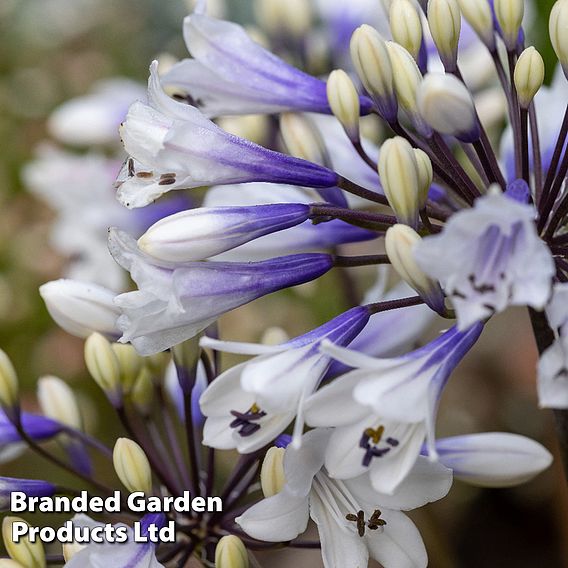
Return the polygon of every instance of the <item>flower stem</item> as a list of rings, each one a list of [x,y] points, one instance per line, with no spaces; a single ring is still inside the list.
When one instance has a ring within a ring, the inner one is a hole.
[[[529,313],[538,350],[540,355],[553,344],[555,339],[554,334],[547,321],[544,313],[529,308]],[[561,456],[563,461],[566,479],[568,480],[568,409],[553,409],[553,413],[556,425],[556,431],[559,443]]]
[[[390,264],[390,261],[387,255],[376,255],[346,256],[334,255],[334,266],[339,267],[356,267],[373,265],[384,264]]]
[[[376,203],[388,206],[389,204],[385,196],[374,191],[369,190],[343,177],[339,176],[337,184],[338,187],[352,194]]]
[[[381,312],[387,311],[423,304],[424,300],[419,296],[413,296],[415,297],[410,297],[387,301],[380,302],[376,303],[368,304],[364,307],[367,307],[372,315]]]

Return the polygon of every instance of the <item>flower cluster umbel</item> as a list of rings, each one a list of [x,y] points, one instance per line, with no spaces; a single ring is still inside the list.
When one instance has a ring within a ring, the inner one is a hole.
[[[437,439],[437,409],[453,370],[475,345],[488,320],[512,305],[528,307],[541,354],[538,370],[540,405],[566,412],[568,404],[568,252],[566,175],[568,171],[568,111],[564,73],[568,76],[568,0],[558,0],[550,16],[550,38],[561,64],[552,87],[544,87],[544,62],[538,52],[525,44],[523,0],[391,0],[383,15],[390,24],[379,31],[372,20],[355,21],[331,8],[320,15],[325,23],[344,26],[348,45],[329,44],[329,59],[342,66],[323,79],[298,68],[254,41],[240,25],[208,16],[204,1],[184,21],[183,33],[190,55],[160,75],[157,62],[151,64],[147,99],[133,102],[119,130],[127,157],[115,183],[118,201],[128,208],[144,208],[167,192],[209,187],[200,206],[161,217],[137,239],[125,230],[110,228],[109,249],[116,262],[131,274],[137,289],[118,294],[97,284],[65,280],[46,283],[40,291],[53,318],[69,332],[86,338],[85,357],[89,370],[121,420],[128,439],[118,440],[113,453],[82,431],[70,391],[62,382],[41,382],[40,397],[46,418],[21,412],[15,371],[3,356],[0,389],[8,445],[26,441],[31,449],[77,475],[102,495],[111,489],[90,472],[89,446],[112,459],[120,481],[128,490],[154,494],[222,495],[223,512],[174,515],[178,537],[175,545],[128,544],[124,566],[184,566],[192,558],[220,568],[245,568],[253,551],[291,546],[320,548],[325,568],[361,568],[371,557],[387,568],[425,568],[428,559],[420,534],[404,512],[446,496],[454,477],[482,486],[500,487],[525,482],[550,465],[551,455],[536,442],[513,434],[489,433]],[[255,344],[219,339],[218,319],[224,314],[265,295],[312,281],[336,269],[351,278],[350,268],[379,265],[380,281],[360,303],[349,294],[350,309],[298,337]],[[498,155],[473,96],[480,86],[470,82],[460,58],[467,49],[489,60],[506,101],[508,124]],[[311,30],[309,11],[272,2],[260,10],[264,23],[284,22],[273,44],[292,60],[307,61],[305,38]],[[233,132],[251,130],[245,114],[275,115],[270,149]],[[68,566],[117,553],[110,544],[65,551]],[[70,490],[41,481],[5,480],[6,487],[46,496]],[[10,557],[27,566],[44,566],[43,549],[8,545]],[[452,321],[436,339],[410,350],[435,315]],[[367,115],[379,120],[391,135],[379,147],[364,135]],[[234,449],[241,457],[222,484],[216,451]],[[39,442],[54,435],[63,442],[66,460],[46,451]],[[220,351],[254,356],[226,370],[219,363]],[[367,241],[370,255],[344,256],[343,245]],[[388,264],[402,279],[392,291],[381,289]],[[318,526],[319,542],[302,539],[310,518]]]

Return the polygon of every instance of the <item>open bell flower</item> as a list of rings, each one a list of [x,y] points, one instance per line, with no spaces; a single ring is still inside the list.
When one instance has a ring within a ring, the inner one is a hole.
[[[175,64],[162,80],[163,84],[170,88],[180,90],[190,103],[196,106],[208,117],[262,113],[271,114],[292,110],[326,113],[331,112],[327,99],[325,82],[301,71],[282,60],[251,39],[243,27],[235,23],[210,17],[197,10],[184,19],[183,33],[188,50],[192,57]],[[373,103],[366,97],[361,97],[363,112],[368,113]]]
[[[402,511],[412,509],[442,498],[449,490],[452,479],[450,471],[439,464],[434,464],[425,460],[417,465],[416,475],[411,475],[395,495],[388,496],[378,492],[370,485],[367,475],[341,482],[331,478],[324,465],[326,450],[330,442],[330,429],[316,429],[304,435],[301,448],[287,447],[284,459],[284,472],[287,483],[280,492],[255,504],[235,521],[249,535],[257,539],[272,542],[280,542],[292,540],[305,531],[310,517],[316,523],[320,537],[323,562],[326,568],[359,568],[367,566],[370,557],[386,568],[426,568],[427,556],[420,534],[414,525]]]
[[[419,454],[425,437],[427,438],[428,455],[432,459],[436,459],[435,434],[435,422],[438,404],[451,373],[473,345],[482,331],[482,324],[477,324],[465,332],[460,332],[454,327],[423,347],[400,357],[378,359],[324,342],[321,348],[327,354],[356,369],[338,378],[318,391],[306,403],[306,422],[313,427],[335,427],[325,457],[326,467],[332,477],[348,479],[368,473],[373,487],[384,493],[393,493],[409,473]]]
[[[204,431],[204,444],[221,449],[237,448],[240,453],[248,453],[259,449],[272,441],[296,418],[294,444],[299,444],[304,423],[303,408],[306,398],[315,391],[330,365],[331,357],[319,350],[323,339],[338,345],[348,345],[361,331],[369,320],[369,311],[364,307],[356,307],[344,313],[312,331],[281,344],[272,346],[220,341],[203,338],[200,344],[227,352],[258,355],[251,360],[231,368],[214,380],[200,399],[201,410],[207,418]]]
[[[120,131],[125,150],[130,155],[119,174],[116,184],[118,200],[127,207],[132,208],[145,206],[170,190],[193,188],[207,185],[261,181],[292,184],[318,188],[336,187],[339,175],[327,168],[264,148],[256,144],[223,131],[195,107],[175,100],[166,95],[161,86],[156,61],[150,67],[148,95],[149,105],[138,101],[131,106]]]
[[[535,208],[528,204],[528,187],[521,181],[511,185],[505,194],[494,188],[486,195],[476,200],[473,208],[457,212],[448,221],[440,234],[424,238],[414,249],[416,261],[426,274],[440,281],[447,296],[451,298],[456,309],[459,329],[464,330],[477,321],[483,320],[511,305],[527,305],[542,311],[550,297],[555,268],[550,250],[538,235],[534,224]],[[527,192],[518,191],[521,184]],[[520,200],[515,197],[522,193]]]
[[[157,261],[139,250],[134,239],[124,232],[111,229],[109,235],[109,248],[116,261],[129,272],[138,286],[138,290],[116,296],[115,303],[122,312],[116,324],[123,333],[120,342],[131,342],[141,355],[150,355],[164,350],[195,336],[215,321],[220,315],[260,297],[278,290],[307,282],[325,274],[333,265],[332,256],[325,254],[299,254],[253,263],[203,262],[169,263]]]

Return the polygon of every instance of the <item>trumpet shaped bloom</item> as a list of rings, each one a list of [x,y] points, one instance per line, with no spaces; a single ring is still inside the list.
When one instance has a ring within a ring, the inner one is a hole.
[[[148,355],[162,351],[196,335],[215,321],[222,314],[262,296],[281,289],[310,281],[324,274],[333,266],[332,256],[325,254],[307,254],[293,255],[255,263],[193,262],[175,264],[157,261],[139,250],[134,239],[124,232],[111,229],[109,237],[109,248],[116,261],[129,272],[138,286],[138,290],[119,295],[115,300],[122,313],[116,324],[123,333],[121,342],[131,342],[141,354]]]
[[[360,332],[368,322],[369,313],[366,307],[358,307],[344,313],[316,329],[280,345],[268,346],[218,341],[204,338],[201,344],[236,353],[259,355],[251,360],[229,369],[211,384],[200,399],[201,410],[207,417],[204,433],[204,444],[221,449],[236,448],[244,454],[261,448],[272,441],[296,418],[294,444],[299,443],[304,423],[303,408],[305,399],[315,391],[330,365],[332,358],[319,350],[320,344],[324,340],[340,345],[348,345]]]
[[[172,99],[162,89],[157,71],[157,62],[153,62],[150,69],[148,104],[137,102],[130,107],[127,117],[121,128],[121,135],[125,149],[130,156],[126,161],[117,179],[118,199],[129,208],[148,205],[167,191],[184,188],[193,188],[207,185],[262,181],[293,184],[318,188],[336,187],[339,175],[327,168],[270,150],[226,132],[217,126],[195,107]]]
[[[281,492],[254,505],[235,520],[246,533],[257,539],[275,542],[291,540],[305,531],[310,517],[316,523],[321,541],[323,562],[326,568],[356,568],[367,566],[369,558],[373,558],[386,568],[426,568],[427,556],[421,537],[415,526],[401,511],[418,507],[445,496],[451,485],[451,473],[445,467],[424,460],[417,464],[415,472],[394,496],[380,494],[372,488],[366,476],[340,482],[330,477],[324,465],[326,450],[330,442],[330,429],[317,429],[305,434],[301,449],[287,447],[284,459],[284,471],[287,482]]]
[[[269,114],[292,110],[327,113],[331,112],[327,99],[325,82],[301,71],[282,60],[251,39],[245,30],[238,24],[210,17],[197,11],[184,19],[184,38],[192,59],[186,59],[177,64],[164,76],[163,83],[169,87],[179,89],[190,103],[199,108],[208,117],[232,115],[265,113]],[[366,97],[360,97],[363,113],[368,113],[373,103]]]
[[[425,437],[428,441],[428,452],[431,459],[436,459],[435,436],[435,419],[439,400],[451,373],[480,335],[483,326],[477,324],[465,332],[460,332],[454,327],[424,347],[400,357],[385,359],[378,359],[326,343],[322,344],[322,350],[342,362],[356,369],[326,385],[309,399],[306,406],[306,420],[311,426],[335,428],[325,458],[326,467],[332,477],[347,479],[368,473],[374,488],[384,493],[393,493],[408,474],[416,460]]]
[[[527,189],[521,201],[513,196],[513,189],[519,189],[519,184],[512,184],[506,194],[492,192],[476,201],[472,209],[461,211],[452,216],[439,235],[427,237],[415,247],[416,261],[427,274],[439,280],[447,295],[452,298],[457,313],[459,330],[465,330],[474,323],[502,311],[509,305],[527,305],[539,310],[543,309],[550,298],[552,282],[555,272],[554,262],[549,249],[539,237],[534,224],[535,212],[534,207],[527,204],[528,188],[525,183],[519,182]]]

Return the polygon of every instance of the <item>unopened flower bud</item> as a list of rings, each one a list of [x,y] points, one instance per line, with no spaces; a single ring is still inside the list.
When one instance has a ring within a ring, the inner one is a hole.
[[[182,211],[159,220],[146,231],[138,240],[138,246],[145,253],[159,260],[169,262],[185,262],[205,259],[237,247],[259,237],[295,226],[307,220],[309,215],[309,208],[306,204],[276,203],[266,205],[204,208],[199,208]]]
[[[293,156],[321,165],[328,165],[330,162],[329,156],[322,137],[319,131],[307,116],[299,113],[283,113],[280,117],[280,131],[285,145],[289,153]]]
[[[253,115],[237,115],[218,117],[216,120],[217,125],[223,130],[241,138],[244,138],[261,145],[266,145],[270,134],[270,126],[268,116],[255,114]]]
[[[123,392],[128,393],[130,392],[142,368],[143,360],[132,345],[128,344],[113,343],[111,346],[117,358],[120,370],[120,376]]]
[[[414,151],[418,168],[418,207],[420,210],[424,208],[428,199],[429,191],[433,181],[433,169],[431,161],[427,154],[423,150],[414,148]]]
[[[437,73],[431,73],[426,76],[420,87],[417,98],[419,111],[423,119],[435,130],[443,134],[454,136],[462,141],[471,143],[479,139],[480,131],[474,102],[470,93],[465,85],[454,76]]]
[[[419,115],[417,105],[417,93],[423,78],[415,60],[408,51],[397,43],[389,41],[386,44],[392,66],[395,89],[399,105],[406,111],[417,129],[423,134],[429,134],[424,131],[424,126]]]
[[[131,492],[142,492],[147,495],[151,494],[152,490],[152,478],[150,465],[145,453],[137,443],[127,438],[119,438],[114,446],[113,455],[113,460],[114,468],[120,480],[127,489]]]
[[[524,4],[525,0],[494,0],[494,6],[495,14],[502,31],[502,36],[506,46],[509,51],[514,51],[518,43],[519,33],[521,28],[524,15]]]
[[[4,559],[0,559],[0,568],[26,568],[26,567],[12,559],[8,559],[2,558]]]
[[[13,533],[13,523],[21,523],[30,526],[25,520],[17,517],[4,517],[2,525],[2,532],[4,544],[9,556],[15,561],[26,568],[46,568],[46,561],[44,549],[40,539],[36,539],[33,543],[26,534],[19,537],[18,542],[14,542]]]
[[[422,240],[416,231],[406,225],[398,224],[388,228],[385,237],[385,246],[388,257],[393,267],[402,279],[415,290],[432,309],[439,313],[444,313],[445,307],[443,294],[438,283],[430,279],[419,267],[414,257],[414,247]]]
[[[120,405],[122,401],[122,388],[120,380],[120,368],[118,360],[112,348],[110,343],[105,337],[98,333],[94,333],[85,341],[85,362],[88,370],[95,381],[104,392],[113,405]]]
[[[333,113],[342,125],[351,141],[355,142],[359,141],[360,100],[356,88],[348,74],[342,70],[334,70],[329,76],[327,82],[327,96],[329,104]]]
[[[79,430],[83,429],[83,423],[80,410],[78,406],[77,401],[72,389],[61,379],[54,376],[44,376],[38,380],[38,389],[37,393],[40,406],[45,416],[70,427]]]
[[[452,470],[456,478],[476,486],[498,488],[515,486],[528,481],[549,467],[552,462],[552,456],[549,451],[536,441],[526,437],[509,433],[490,432],[454,437],[437,440],[436,445],[441,463]]]
[[[312,22],[312,18],[311,3],[305,0],[257,0],[255,4],[255,11],[257,19],[262,28],[267,31],[272,35],[291,35],[297,38],[303,37],[310,29]]]
[[[550,15],[549,24],[549,33],[552,45],[567,78],[568,78],[568,0],[558,0],[553,7]]]
[[[391,4],[389,14],[391,32],[394,40],[401,45],[417,60],[422,44],[423,32],[421,20],[417,10],[413,3],[409,0],[394,0]]]
[[[169,353],[165,352],[161,352],[156,354],[149,356],[145,358],[145,364],[149,371],[154,381],[159,381],[163,376],[165,372],[167,367],[171,360]]]
[[[427,13],[429,25],[433,40],[437,48],[443,63],[447,71],[454,71],[457,65],[458,45],[460,37],[461,27],[461,13],[457,0],[429,0]]]
[[[267,498],[277,494],[281,491],[286,483],[283,462],[285,454],[285,448],[275,447],[271,447],[267,452],[263,461],[260,474],[261,486],[264,496]]]
[[[492,10],[488,0],[458,0],[461,11],[464,17],[480,38],[490,51],[494,50],[496,46],[494,24]]]
[[[154,398],[154,386],[151,374],[147,366],[143,366],[135,382],[131,392],[131,402],[139,413],[144,416],[148,416],[152,409]]]
[[[414,150],[408,141],[401,137],[396,137],[386,141],[381,148],[379,159],[378,169],[382,187],[390,205],[394,211],[399,221],[415,228],[418,226],[419,210],[419,169]]]
[[[221,538],[218,543],[215,550],[215,566],[218,568],[249,568],[249,563],[248,554],[246,548],[241,539],[234,535],[228,535]]]
[[[16,409],[19,405],[19,385],[17,375],[13,365],[11,361],[4,351],[0,349],[0,405],[5,409]]]
[[[101,286],[67,279],[61,279],[46,283],[40,287],[39,291],[46,305],[48,311],[57,324],[70,334],[83,338],[88,337],[91,333],[96,332],[115,337],[118,333],[115,323],[119,315],[119,309],[114,304],[115,293]]]
[[[520,56],[517,62],[514,73],[514,80],[517,91],[520,104],[522,108],[527,109],[544,82],[545,72],[545,67],[543,59],[539,52],[532,46],[524,50]]]
[[[365,88],[374,100],[382,117],[388,122],[392,122],[396,119],[398,107],[394,87],[393,73],[391,61],[385,42],[377,30],[365,23],[354,31],[351,39],[350,46],[351,58],[359,77]]]

